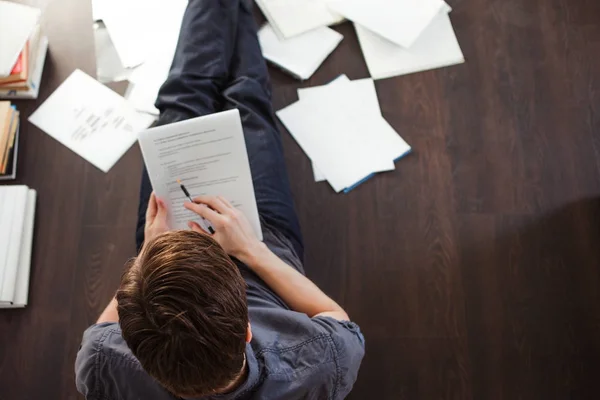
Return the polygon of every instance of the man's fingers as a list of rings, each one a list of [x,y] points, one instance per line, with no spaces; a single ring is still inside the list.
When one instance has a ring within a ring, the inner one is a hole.
[[[154,192],[152,192],[149,201],[146,213],[146,220],[149,221],[153,220],[156,216],[157,212],[157,208],[156,197]]]
[[[162,220],[166,221],[168,216],[168,213],[166,205],[163,200],[159,199],[156,199],[156,206],[157,208],[156,217]]]
[[[221,196],[217,196],[217,200],[218,199],[225,204],[228,208],[232,209],[236,209],[235,208],[228,200]]]
[[[187,224],[190,229],[196,232],[205,234],[206,232],[200,226],[200,225],[195,222],[191,221],[189,221],[188,224]]]
[[[222,214],[225,214],[228,208],[225,203],[222,202],[219,198],[212,196],[198,196],[193,199],[195,203],[205,204],[209,206],[213,209],[217,211]]]
[[[223,220],[223,216],[203,204],[198,204],[189,202],[185,202],[184,207],[189,210],[192,211],[206,219],[213,225],[218,224]]]

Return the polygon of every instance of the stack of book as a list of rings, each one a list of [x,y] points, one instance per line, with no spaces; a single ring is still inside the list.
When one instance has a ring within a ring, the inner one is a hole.
[[[41,31],[40,26],[40,19],[41,11],[36,8],[0,0],[0,36],[3,40],[0,49],[0,98],[17,99],[33,99],[37,98],[42,77],[43,68],[48,48],[48,41]]]
[[[36,199],[36,191],[21,185],[16,186],[0,186],[0,308],[13,308],[26,307],[28,300],[29,282]]]
[[[16,175],[17,160],[19,131],[19,113],[14,105],[7,101],[0,101],[0,181],[5,180],[15,179]]]

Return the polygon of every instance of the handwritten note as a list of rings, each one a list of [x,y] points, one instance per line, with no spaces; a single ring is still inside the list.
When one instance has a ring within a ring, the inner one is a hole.
[[[104,172],[108,171],[136,141],[138,133],[149,126],[153,122],[154,117],[136,111],[124,98],[98,82],[80,70],[75,70],[43,104],[30,116],[29,121]]]

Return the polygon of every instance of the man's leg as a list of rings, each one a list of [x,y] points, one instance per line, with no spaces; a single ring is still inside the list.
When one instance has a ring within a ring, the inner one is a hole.
[[[220,111],[223,105],[222,92],[228,81],[231,59],[234,49],[238,26],[239,0],[190,0],[184,15],[176,50],[168,78],[160,89],[155,106],[160,110],[158,126]],[[144,240],[145,214],[152,188],[145,166],[142,177],[136,237],[138,252]]]
[[[243,0],[240,4],[238,19],[237,37],[230,67],[230,81],[223,93],[226,109],[236,108],[240,111],[259,213],[262,219],[282,233],[291,241],[299,257],[303,258],[303,243],[299,224],[296,214],[287,174],[280,134],[277,128],[271,102],[271,88],[267,68],[258,43],[257,30],[252,14],[251,6]]]

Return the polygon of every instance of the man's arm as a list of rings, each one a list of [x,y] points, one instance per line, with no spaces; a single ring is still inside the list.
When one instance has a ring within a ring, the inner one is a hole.
[[[328,316],[338,320],[349,320],[347,313],[334,301],[319,289],[316,285],[303,275],[280,259],[258,240],[245,216],[222,197],[201,196],[194,199],[195,203],[185,202],[185,207],[209,220],[215,229],[213,237],[224,249],[227,253],[243,262],[257,274],[261,279],[295,311],[305,313],[310,317],[321,316]],[[190,222],[188,227],[200,233],[206,234],[198,224]]]
[[[96,324],[107,322],[118,322],[119,318],[117,310],[117,301],[114,296],[101,314],[96,322]]]
[[[145,238],[145,242],[146,242],[171,229],[168,224],[168,214],[166,206],[163,200],[157,198],[152,191],[149,201],[146,213]],[[96,322],[96,324],[107,322],[118,322],[119,318],[117,308],[118,303],[117,302],[116,297],[113,297]],[[135,267],[135,263],[129,266],[130,268]]]
[[[324,293],[310,280],[295,269],[284,262],[261,242],[254,248],[249,250],[247,255],[241,256],[240,260],[250,267],[270,288],[286,302],[291,309],[307,314],[311,318],[318,315],[329,316],[339,320],[349,320],[347,313],[333,300]]]

